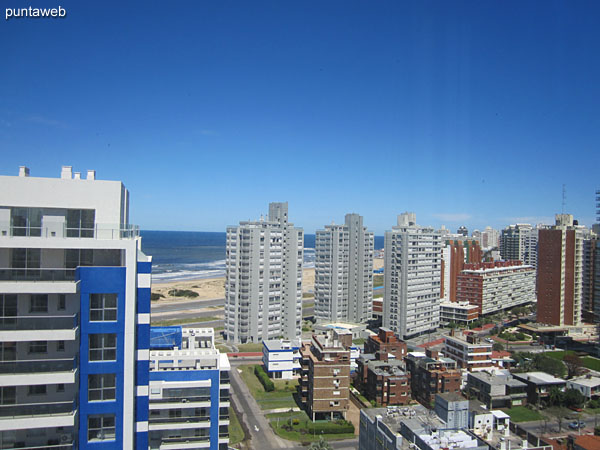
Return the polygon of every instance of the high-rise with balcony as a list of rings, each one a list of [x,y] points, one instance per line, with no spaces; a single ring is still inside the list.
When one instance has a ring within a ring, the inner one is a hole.
[[[214,344],[214,330],[210,328],[184,328],[177,327],[152,327],[150,337],[149,412],[148,424],[150,449],[171,449],[175,450],[196,449],[227,450],[229,439],[229,399],[230,381],[229,377],[230,365],[226,354],[221,354]]]
[[[405,213],[398,216],[398,225],[385,232],[385,249],[384,304],[383,325],[397,333],[404,339],[436,329],[439,325],[440,317],[441,269],[442,240],[440,232],[428,227],[422,227],[416,224],[415,213]]]
[[[363,217],[357,214],[346,214],[344,225],[327,225],[324,230],[317,230],[315,245],[315,315],[317,320],[323,321],[363,323],[369,320],[372,314],[374,235],[363,226]]]
[[[539,229],[528,224],[514,224],[502,230],[500,238],[500,253],[503,260],[519,260],[524,264],[533,266],[535,268],[537,267],[538,253],[538,239]]]
[[[556,214],[556,225],[539,231],[539,240],[537,282],[538,301],[537,306],[537,322],[560,326],[571,325],[580,325],[582,321],[583,269],[583,231],[574,225],[573,216],[568,214]]]
[[[226,249],[225,320],[225,334],[228,341],[237,343],[260,342],[271,339],[299,339],[301,334],[302,301],[303,230],[288,222],[288,204],[284,203],[271,203],[267,220],[240,222],[239,226],[227,227]]]
[[[0,395],[0,448],[123,449],[148,448],[148,341],[150,314],[151,260],[142,253],[138,230],[128,223],[129,194],[121,182],[97,180],[94,171],[88,171],[86,179],[64,166],[60,178],[30,177],[27,167],[20,167],[19,176],[0,176]]]

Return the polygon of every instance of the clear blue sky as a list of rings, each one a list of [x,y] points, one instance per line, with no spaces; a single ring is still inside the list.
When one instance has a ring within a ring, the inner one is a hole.
[[[549,222],[561,208],[563,182],[567,190],[567,210],[588,225],[594,221],[594,191],[600,188],[600,3],[596,1],[438,1],[294,1],[55,1],[37,0],[32,6],[64,6],[67,19],[15,19],[0,23],[0,175],[15,175],[20,164],[30,166],[33,176],[59,176],[61,165],[73,165],[75,170],[97,169],[98,178],[122,180],[132,194],[131,221],[146,229],[223,231],[226,225],[266,213],[268,201],[290,201],[290,219],[310,232],[353,211],[365,215],[365,223],[378,234],[394,225],[397,213],[414,210],[421,225],[480,228],[490,225],[500,228],[514,221]],[[30,6],[24,0],[3,0],[3,8]]]

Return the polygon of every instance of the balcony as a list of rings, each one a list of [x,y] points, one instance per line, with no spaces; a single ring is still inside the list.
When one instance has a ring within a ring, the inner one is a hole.
[[[77,410],[76,402],[72,401],[54,402],[36,403],[5,405],[0,405],[0,431],[39,428],[66,427],[71,427],[75,426],[75,418]]]
[[[58,293],[62,294],[77,293],[79,284],[75,279],[75,269],[55,268],[37,268],[33,269],[17,268],[0,268],[0,292],[9,294],[26,292],[29,293]]]
[[[6,316],[0,317],[0,341],[26,342],[29,341],[55,341],[62,340],[67,341],[76,339],[76,334],[78,327],[78,314],[73,315],[57,316],[44,315],[36,316]]]
[[[50,226],[14,226],[6,222],[0,222],[0,237],[7,237],[12,238],[16,237],[47,238],[75,238],[98,239],[110,240],[127,239],[134,239],[140,236],[139,226],[128,224],[97,224],[88,228],[68,228],[65,223],[61,224],[53,224]]]
[[[188,448],[192,449],[199,448],[210,448],[210,436],[202,436],[194,437],[196,436],[183,437],[183,436],[179,438],[173,438],[163,437],[159,446],[155,447],[151,441],[150,444],[151,449],[157,448],[161,450],[178,449],[183,449]]]
[[[53,444],[49,444],[41,446],[21,446],[22,443],[17,443],[13,444],[12,443],[13,447],[4,447],[5,450],[72,450],[74,447],[74,442],[72,441],[68,443]]]
[[[74,358],[66,358],[68,359],[36,360],[0,361],[0,386],[21,386],[47,384],[72,384],[76,382],[77,360]]]

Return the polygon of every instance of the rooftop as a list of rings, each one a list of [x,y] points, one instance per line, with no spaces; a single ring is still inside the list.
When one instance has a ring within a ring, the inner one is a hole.
[[[600,386],[600,377],[597,377],[591,376],[589,377],[584,377],[568,380],[572,383],[590,387],[595,387]]]
[[[291,350],[300,348],[300,340],[267,340],[263,342],[263,346],[267,348],[268,351],[272,351]]]
[[[515,373],[513,376],[524,381],[526,380],[532,382],[536,384],[564,384],[565,380],[558,378],[546,373],[542,372],[528,372],[524,373]]]

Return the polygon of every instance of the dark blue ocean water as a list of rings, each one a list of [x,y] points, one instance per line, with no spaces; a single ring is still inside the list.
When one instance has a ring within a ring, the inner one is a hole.
[[[154,281],[170,281],[225,276],[225,250],[226,232],[193,232],[171,231],[157,231],[141,230],[143,253],[153,256],[153,272],[152,277]],[[305,234],[305,242],[304,263],[305,267],[314,267],[314,256],[315,234]],[[375,249],[383,249],[383,236],[375,236]]]

